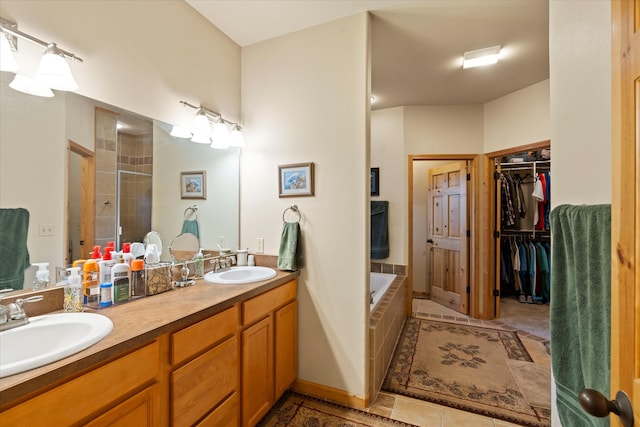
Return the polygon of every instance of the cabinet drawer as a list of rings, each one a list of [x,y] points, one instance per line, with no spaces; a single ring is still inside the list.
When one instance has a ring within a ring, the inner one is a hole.
[[[138,350],[121,357],[84,375],[71,380],[58,387],[37,396],[0,414],[3,425],[21,425],[27,420],[30,425],[71,425],[91,415],[131,392],[143,384],[154,379],[159,372],[160,354],[160,346],[158,342],[154,342]]]
[[[195,355],[219,341],[233,334],[238,326],[238,305],[235,306],[173,334],[172,333],[171,356],[172,364],[178,364]]]
[[[238,337],[234,336],[188,363],[171,374],[172,406],[172,426],[186,426],[191,425],[198,420],[225,399],[229,395],[238,390],[239,375]]]
[[[243,302],[242,321],[243,326],[249,324],[263,317],[283,305],[295,299],[297,294],[297,280],[293,280],[283,285]]]
[[[199,423],[196,425],[199,427],[236,427],[240,425],[239,416],[239,400],[238,393],[234,393],[210,414]]]

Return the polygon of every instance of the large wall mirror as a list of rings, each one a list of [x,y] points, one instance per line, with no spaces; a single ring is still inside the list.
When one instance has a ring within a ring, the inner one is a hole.
[[[15,91],[7,86],[13,75],[0,72],[0,208],[26,208],[30,214],[27,244],[31,262],[50,262],[50,270],[86,256],[93,245],[105,246],[109,241],[117,242],[119,248],[123,242],[141,241],[147,232],[155,230],[168,242],[181,233],[187,209],[196,204],[201,247],[212,250],[221,241],[226,247],[237,248],[239,244],[239,148],[219,150],[170,136],[170,125],[73,93],[57,92],[53,98],[42,98]],[[184,198],[181,189],[182,172],[204,172],[207,193],[196,198]],[[31,267],[25,273],[25,286],[30,287],[35,269]],[[3,231],[0,244],[11,247]]]

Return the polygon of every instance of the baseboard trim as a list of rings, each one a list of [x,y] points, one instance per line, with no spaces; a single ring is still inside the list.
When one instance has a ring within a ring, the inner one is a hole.
[[[356,396],[345,391],[327,386],[303,380],[296,379],[290,388],[295,391],[300,393],[309,395],[320,399],[327,400],[357,409],[366,409],[369,405],[369,397],[368,392],[366,397]]]

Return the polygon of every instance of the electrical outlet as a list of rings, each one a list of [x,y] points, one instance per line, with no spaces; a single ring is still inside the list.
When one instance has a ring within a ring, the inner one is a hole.
[[[54,225],[52,224],[40,224],[39,229],[39,235],[42,236],[53,236],[54,234]]]
[[[217,243],[221,248],[225,248],[226,246],[226,240],[225,236],[218,236],[217,241]]]
[[[264,253],[264,238],[256,238],[257,248],[256,253]]]

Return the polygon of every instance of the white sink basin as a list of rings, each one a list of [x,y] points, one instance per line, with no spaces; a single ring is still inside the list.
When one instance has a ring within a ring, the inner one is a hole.
[[[246,284],[270,279],[276,276],[276,271],[268,267],[256,266],[247,266],[245,267],[233,267],[229,270],[216,273],[210,272],[205,275],[204,279],[212,283],[223,284]]]
[[[113,330],[113,323],[107,316],[91,313],[60,313],[31,317],[29,324],[0,332],[0,378],[33,369],[59,360],[85,349],[98,342]]]

